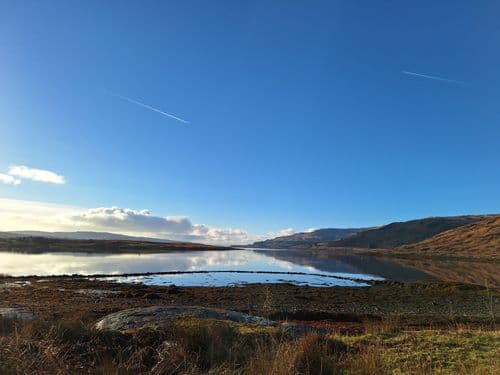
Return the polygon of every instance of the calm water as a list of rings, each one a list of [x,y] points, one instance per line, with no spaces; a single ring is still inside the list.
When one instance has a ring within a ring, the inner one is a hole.
[[[17,276],[36,275],[40,276],[76,274],[89,275],[101,274],[112,275],[163,272],[187,272],[179,274],[115,277],[109,279],[122,282],[136,282],[159,285],[204,285],[211,286],[236,285],[248,283],[285,282],[301,285],[328,286],[366,286],[363,280],[391,279],[408,281],[429,278],[426,274],[394,264],[359,256],[337,256],[327,258],[308,253],[282,250],[234,250],[232,251],[197,251],[157,254],[111,254],[61,253],[28,254],[24,253],[0,252],[0,274]],[[204,273],[189,273],[199,271],[215,271]]]

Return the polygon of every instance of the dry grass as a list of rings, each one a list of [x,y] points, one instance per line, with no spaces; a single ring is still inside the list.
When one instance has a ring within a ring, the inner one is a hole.
[[[26,322],[0,321],[0,374],[64,374],[85,373],[108,374],[202,374],[210,372],[216,374],[372,374],[403,373],[415,374],[444,373],[492,374],[500,370],[500,332],[493,330],[473,330],[453,327],[447,330],[406,331],[396,319],[375,324],[368,323],[363,335],[322,336],[313,333],[297,338],[290,337],[278,330],[217,321],[182,320],[163,330],[144,330],[129,334],[96,331],[80,317],[49,322]]]
[[[445,231],[415,244],[405,245],[398,248],[394,249],[393,253],[413,253],[423,255],[455,257],[478,258],[489,260],[498,261],[500,246],[500,216],[490,217],[484,220],[456,228]]]
[[[348,347],[335,340],[326,339],[316,334],[310,334],[294,340],[277,339],[275,338],[266,345],[259,345],[251,358],[247,361],[247,365],[242,369],[242,373],[249,374],[270,374],[275,375],[298,374],[330,374],[342,371],[341,362],[341,358],[345,353]]]
[[[450,329],[409,331],[402,328],[397,329],[394,325],[388,325],[387,329],[367,330],[367,334],[351,336],[334,336],[335,339],[342,341],[351,347],[359,350],[357,355],[348,358],[348,372],[357,373],[376,373],[427,374],[433,373],[448,374],[496,374],[500,368],[500,332],[493,330],[470,329],[466,327],[450,327]]]

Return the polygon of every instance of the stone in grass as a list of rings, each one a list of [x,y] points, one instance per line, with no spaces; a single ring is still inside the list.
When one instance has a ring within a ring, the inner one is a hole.
[[[0,308],[0,317],[6,319],[32,320],[36,317],[34,315],[32,312],[19,308],[10,308],[6,307],[8,308]]]
[[[220,309],[190,306],[152,306],[154,307],[135,308],[124,310],[107,315],[96,323],[95,327],[99,330],[126,331],[134,330],[146,327],[153,328],[159,328],[167,326],[179,318],[186,318],[209,319],[234,322],[239,323],[255,324],[259,326],[278,326],[277,322],[260,317],[233,311]]]

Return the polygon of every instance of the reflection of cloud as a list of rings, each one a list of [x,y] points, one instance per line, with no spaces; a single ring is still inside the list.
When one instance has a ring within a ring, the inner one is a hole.
[[[0,252],[0,274],[8,274],[17,276],[29,275],[94,274],[112,274],[158,272],[179,271],[227,270],[260,271],[278,271],[319,272],[316,269],[295,264],[291,262],[281,260],[249,250],[237,250],[233,251],[196,251],[179,253],[157,254],[121,254],[91,255],[80,253],[70,253],[62,254],[54,253],[38,254],[4,253]]]
[[[209,274],[191,274],[169,275],[138,276],[126,277],[112,277],[103,279],[115,282],[134,283],[142,283],[148,285],[171,285],[173,284],[181,286],[216,286],[240,285],[260,283],[288,283],[296,285],[309,285],[318,287],[337,286],[345,286],[358,287],[369,286],[368,284],[346,279],[340,279],[309,275],[270,274],[234,273],[211,273]]]
[[[0,274],[21,275],[94,274],[112,274],[173,271],[197,271],[220,267],[234,268],[243,265],[249,261],[249,257],[241,251],[222,252],[212,251],[195,251],[184,253],[152,254],[122,254],[90,255],[82,253],[71,253],[64,254],[50,253],[42,254],[0,253]]]

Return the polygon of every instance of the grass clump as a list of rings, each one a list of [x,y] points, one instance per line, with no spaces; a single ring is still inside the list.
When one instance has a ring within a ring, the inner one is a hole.
[[[393,331],[382,333],[370,333],[358,336],[334,337],[359,350],[358,354],[354,356],[348,364],[352,371],[356,368],[356,362],[361,368],[370,369],[370,373],[420,374],[433,373],[453,374],[460,373],[494,373],[500,369],[500,333],[496,331],[490,331],[455,329],[448,330]],[[361,373],[361,371],[354,371],[354,373]]]

